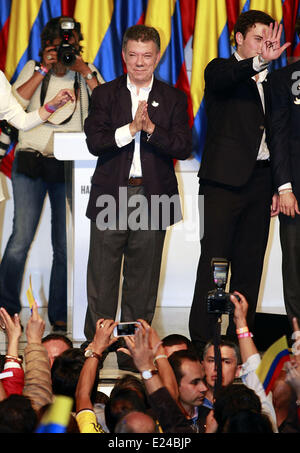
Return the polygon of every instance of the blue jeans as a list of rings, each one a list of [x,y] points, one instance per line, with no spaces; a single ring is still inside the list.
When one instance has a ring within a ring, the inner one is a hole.
[[[51,208],[51,235],[53,251],[53,258],[50,281],[48,305],[48,316],[51,324],[57,321],[67,321],[67,263],[66,240],[66,200],[64,183],[47,183],[42,178],[34,179],[16,172],[17,156],[14,160],[12,171],[12,181],[14,205],[13,231],[8,241],[0,267],[0,306],[5,307],[9,314],[19,313],[21,309],[20,294],[22,284],[24,269],[29,249],[33,241],[40,218],[45,198],[48,192]]]

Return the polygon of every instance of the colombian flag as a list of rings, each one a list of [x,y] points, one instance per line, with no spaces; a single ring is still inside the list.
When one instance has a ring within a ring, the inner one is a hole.
[[[73,404],[73,399],[69,397],[57,395],[53,403],[46,412],[42,418],[41,422],[36,431],[36,433],[63,433],[66,431],[69,421],[71,411]]]
[[[287,65],[287,56],[300,56],[300,42],[294,28],[296,20],[300,15],[300,0],[54,0],[1,0],[0,17],[0,66],[10,81],[14,82],[26,62],[30,59],[39,60],[40,34],[46,23],[53,17],[64,15],[72,16],[81,23],[83,35],[84,60],[93,63],[98,69],[105,81],[110,81],[126,71],[121,55],[122,39],[125,30],[131,25],[144,23],[156,27],[160,32],[162,44],[162,58],[154,74],[159,78],[183,90],[188,95],[190,124],[193,128],[194,156],[200,162],[206,134],[206,118],[204,100],[204,69],[213,58],[219,57],[228,58],[234,50],[233,27],[240,13],[253,9],[258,9],[266,12],[283,25],[284,31],[282,39],[293,43],[271,69]],[[2,170],[8,175],[13,156],[13,150],[2,161]],[[191,52],[190,58],[186,58],[186,51]]]
[[[194,150],[194,154],[197,159],[201,160],[205,139],[207,126],[204,99],[204,91],[205,87],[204,76],[204,71],[208,63],[216,57],[230,58],[231,51],[227,18],[226,0],[198,0],[197,5],[193,43],[193,58],[191,80],[191,94],[193,106],[194,124],[193,128]]]
[[[259,366],[256,371],[256,373],[265,390],[266,394],[270,392],[276,379],[281,371],[283,367],[284,363],[290,360],[290,355],[287,342],[286,336],[283,336],[272,345],[268,349],[264,354],[261,362]]]

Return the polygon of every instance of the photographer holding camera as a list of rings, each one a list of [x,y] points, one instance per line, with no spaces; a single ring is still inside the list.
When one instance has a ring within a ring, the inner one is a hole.
[[[80,23],[69,17],[58,17],[50,19],[41,33],[41,63],[31,60],[26,63],[13,86],[14,95],[27,112],[32,112],[51,99],[62,88],[67,88],[74,94],[75,102],[69,103],[59,110],[50,104],[46,104],[51,114],[47,121],[26,132],[20,131],[12,171],[12,180],[14,204],[13,232],[9,239],[0,267],[0,306],[4,306],[10,315],[21,312],[21,304],[19,299],[24,269],[28,251],[34,238],[46,195],[48,192],[51,208],[51,231],[53,254],[48,303],[48,315],[54,331],[67,332],[67,275],[66,226],[66,200],[65,163],[54,158],[53,151],[53,132],[82,131],[84,121],[88,114],[89,100],[92,90],[100,83],[100,76],[93,65],[85,63],[81,56],[82,47],[79,45],[82,38]]]

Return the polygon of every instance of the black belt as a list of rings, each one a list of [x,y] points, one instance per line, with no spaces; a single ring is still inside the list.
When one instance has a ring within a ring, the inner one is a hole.
[[[270,160],[268,159],[264,159],[266,160],[257,160],[256,163],[255,167],[258,168],[266,168],[270,167]]]
[[[143,185],[143,178],[139,177],[130,177],[128,181],[128,186],[138,186]]]

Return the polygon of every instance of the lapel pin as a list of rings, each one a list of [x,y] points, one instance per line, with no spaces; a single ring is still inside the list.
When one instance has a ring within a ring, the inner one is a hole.
[[[159,103],[155,101],[153,101],[152,104],[153,107],[158,107],[159,105]]]

